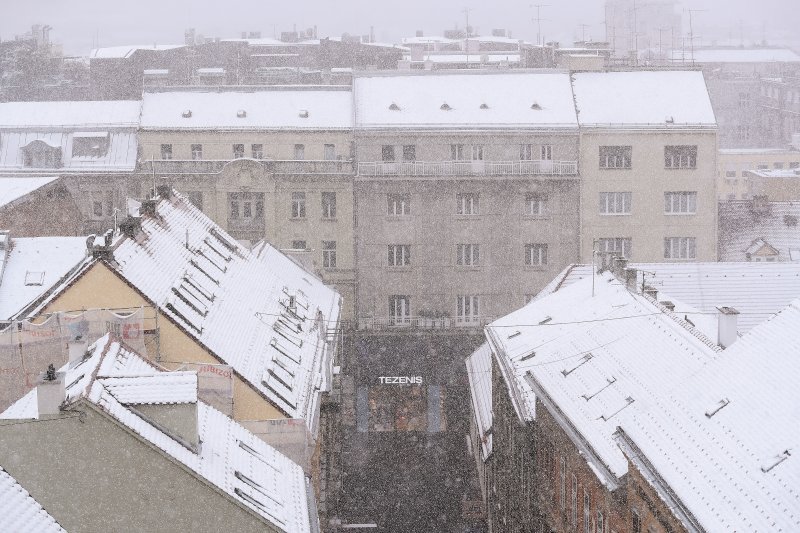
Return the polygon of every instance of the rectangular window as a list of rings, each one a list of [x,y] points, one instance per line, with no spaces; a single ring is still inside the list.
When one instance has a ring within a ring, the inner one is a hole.
[[[387,214],[391,216],[410,215],[410,201],[411,199],[410,194],[387,194],[388,204],[388,209]]]
[[[725,177],[728,178],[736,178],[737,176],[737,168],[735,163],[727,163],[726,166],[725,173]]]
[[[782,162],[776,162],[773,164],[773,168],[776,169],[783,169],[784,167],[784,163]]]
[[[457,310],[456,315],[457,323],[475,323],[479,322],[480,312],[480,304],[478,295],[459,295],[457,298]]]
[[[696,259],[696,238],[692,237],[669,237],[664,239],[664,259]]]
[[[187,196],[190,202],[197,208],[202,211],[203,207],[203,196],[202,191],[187,191]]]
[[[336,160],[336,154],[335,145],[333,144],[324,144],[324,160]]]
[[[625,237],[613,237],[611,238],[602,238],[598,239],[598,253],[615,253],[630,260],[632,252],[632,239]]]
[[[337,264],[336,249],[336,241],[322,241],[323,255],[323,268],[336,268]]]
[[[573,526],[577,525],[578,504],[577,500],[578,494],[578,487],[577,478],[573,473],[572,478],[571,503],[571,522]]]
[[[293,240],[292,243],[291,248],[295,250],[305,250],[306,248],[306,241],[304,240]]]
[[[231,197],[229,204],[229,217],[232,219],[238,219],[240,216],[239,207],[239,203],[238,199]]]
[[[404,295],[393,295],[389,297],[389,310],[390,324],[393,325],[406,324],[410,323],[411,312],[410,303],[410,296]]]
[[[684,168],[696,169],[697,157],[697,145],[669,145],[664,148],[665,168],[669,169]]]
[[[161,159],[164,160],[171,160],[172,158],[172,144],[161,144]]]
[[[632,166],[632,146],[599,146],[599,164],[600,168],[617,169],[630,169]]]
[[[533,145],[529,144],[521,144],[519,147],[519,159],[522,161],[529,161],[533,160]]]
[[[480,260],[479,245],[477,244],[457,244],[457,259],[456,264],[460,266],[477,266]]]
[[[113,192],[109,191],[93,191],[88,193],[91,213],[91,219],[101,219],[113,216],[114,211],[113,198]]]
[[[479,214],[479,201],[478,194],[474,193],[458,193],[456,196],[457,205],[456,210],[456,214],[461,215],[475,215]]]
[[[631,533],[642,533],[641,524],[641,517],[639,511],[636,509],[631,509]]]
[[[605,518],[603,512],[598,510],[597,513],[596,533],[605,533]]]
[[[525,200],[525,215],[543,215],[546,211],[545,206],[546,208],[547,197],[537,193],[527,193]]]
[[[541,160],[548,161],[552,160],[552,145],[542,145],[540,149],[540,155]]]
[[[584,529],[584,533],[591,533],[590,508],[590,497],[588,491],[584,488],[583,495],[583,507]]]
[[[789,162],[789,169],[796,169],[800,168],[800,162]]]
[[[466,157],[463,144],[451,144],[450,146],[451,156],[451,160],[455,161],[466,160]]]
[[[109,135],[107,134],[77,132],[73,134],[72,157],[83,157],[98,158],[103,156],[108,152],[109,144]]]
[[[294,147],[294,160],[304,160],[305,158],[305,145],[303,144],[295,144]]]
[[[235,159],[244,158],[245,156],[245,151],[244,144],[233,144],[233,158]]]
[[[306,217],[306,192],[292,192],[291,214],[292,218],[301,219]]]
[[[410,266],[411,262],[410,245],[388,245],[388,266],[393,267]]]
[[[243,192],[241,193],[229,193],[229,217],[232,219],[237,219],[241,220],[240,224],[246,222],[257,222],[263,219],[264,211],[264,193],[259,193]]]
[[[566,507],[566,460],[564,456],[561,456],[560,459],[560,500],[559,498],[560,507],[563,511]]]
[[[602,192],[599,194],[600,214],[626,215],[631,213],[632,192]]]
[[[739,107],[741,108],[745,108],[750,107],[751,103],[751,101],[750,94],[746,92],[740,92],[739,95]]]
[[[191,160],[203,160],[203,148],[202,144],[191,144]]]
[[[264,151],[263,144],[251,144],[251,158],[259,160],[264,158]]]
[[[680,191],[676,192],[664,192],[665,204],[665,213],[670,214],[696,214],[697,193],[692,191]]]
[[[547,244],[525,244],[525,266],[538,266],[547,264]]]
[[[322,217],[326,219],[335,219],[337,214],[336,192],[322,192],[321,197]]]
[[[737,137],[739,140],[746,141],[750,139],[750,127],[747,125],[737,125]]]
[[[382,156],[382,162],[395,162],[395,147],[392,145],[383,145],[381,150]]]
[[[416,161],[416,145],[403,145],[403,161],[412,162]]]
[[[471,145],[471,160],[476,161],[482,161],[484,158],[484,145]]]

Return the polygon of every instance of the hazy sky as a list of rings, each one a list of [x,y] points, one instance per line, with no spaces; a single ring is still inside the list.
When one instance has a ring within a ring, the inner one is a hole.
[[[395,42],[421,28],[428,35],[441,34],[443,29],[464,25],[464,9],[469,8],[470,24],[486,35],[494,28],[507,28],[516,37],[536,41],[535,2],[550,5],[541,8],[542,32],[546,38],[568,43],[582,35],[581,23],[586,25],[586,38],[604,39],[604,0],[499,0],[479,2],[474,0],[405,0],[399,3],[376,0],[293,0],[282,2],[267,0],[129,0],[0,0],[0,39],[9,39],[28,30],[33,23],[44,23],[53,27],[52,40],[63,44],[66,53],[87,54],[97,35],[101,46],[129,44],[182,43],[184,28],[192,27],[205,36],[238,37],[241,31],[260,31],[265,38],[293,28],[301,29],[317,25],[319,36],[339,36],[344,32],[366,35],[372,25],[379,41]],[[767,39],[779,42],[799,40],[800,12],[797,0],[685,0],[676,3],[676,10],[704,10],[693,13],[694,33],[706,39],[723,39],[731,35],[738,36],[740,22],[751,38],[760,40],[765,29]]]

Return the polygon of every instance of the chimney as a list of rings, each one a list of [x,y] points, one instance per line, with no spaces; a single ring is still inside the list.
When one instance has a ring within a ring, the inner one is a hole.
[[[78,337],[72,340],[68,341],[68,345],[69,363],[72,363],[83,360],[87,352],[88,346],[88,340],[79,335]]]
[[[141,217],[136,217],[130,216],[125,219],[119,223],[119,228],[122,233],[126,236],[130,238],[135,238],[135,237],[141,229]]]
[[[662,305],[670,311],[674,311],[675,307],[675,304],[671,301],[661,301],[660,304]]]
[[[637,277],[638,271],[634,268],[624,268],[624,279],[625,285],[628,290],[632,292],[637,292]]]
[[[658,290],[650,286],[645,286],[643,291],[645,295],[656,301],[657,301],[658,291]]]
[[[43,415],[56,415],[60,414],[60,407],[64,402],[66,398],[65,378],[66,372],[56,372],[53,364],[50,364],[47,371],[39,375],[37,386],[37,393],[38,413],[40,417]]]
[[[735,308],[722,306],[724,307],[718,307],[718,337],[717,344],[724,348],[730,347],[738,338],[738,312]]]
[[[139,211],[141,215],[155,216],[156,212],[156,206],[158,201],[154,199],[145,199],[147,200],[142,200],[141,205]]]
[[[610,269],[612,274],[619,279],[623,280],[624,271],[627,267],[628,261],[623,257],[616,255],[612,255],[610,261]]]
[[[160,198],[165,199],[170,199],[172,196],[172,190],[171,186],[167,185],[157,185],[157,194]]]

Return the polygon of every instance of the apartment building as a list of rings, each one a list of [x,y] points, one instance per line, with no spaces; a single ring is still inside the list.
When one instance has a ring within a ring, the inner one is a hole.
[[[143,97],[140,139],[139,181],[142,195],[160,184],[168,184],[185,194],[195,205],[236,239],[254,244],[264,239],[279,248],[292,251],[305,260],[344,296],[345,316],[352,317],[354,297],[352,118],[352,91],[327,88],[242,90],[227,88],[220,90],[146,92]]]
[[[615,252],[638,261],[711,261],[716,259],[716,190],[717,126],[702,73],[695,71],[577,73],[572,76],[580,130],[581,222],[580,258],[582,262],[592,263],[594,253]]]
[[[53,176],[32,177],[22,176],[5,176],[0,173],[0,229],[7,231],[11,231],[17,236],[79,235],[83,228],[84,218],[75,200],[61,179]]]
[[[717,192],[719,201],[734,200],[748,200],[756,196],[767,196],[770,200],[787,201],[800,199],[800,182],[794,173],[800,170],[800,152],[797,148],[785,149],[776,148],[770,149],[752,149],[720,149],[718,156]],[[800,138],[794,140],[800,145]]]
[[[356,177],[354,187],[357,285],[356,304],[359,327],[408,326],[428,327],[477,326],[520,305],[578,253],[578,130],[568,73],[543,71],[495,74],[455,72],[451,73],[359,76],[354,80]]]

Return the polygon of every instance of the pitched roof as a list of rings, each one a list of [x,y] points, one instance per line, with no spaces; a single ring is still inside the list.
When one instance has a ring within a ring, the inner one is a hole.
[[[97,127],[116,128],[138,128],[141,102],[119,100],[121,101],[57,101],[11,102],[0,103],[0,129],[22,128],[29,129],[67,128],[93,128]]]
[[[63,532],[64,530],[55,520],[13,477],[0,467],[0,530],[7,531]]]
[[[481,443],[482,458],[484,462],[492,452],[492,423],[493,419],[492,410],[492,379],[491,350],[488,343],[484,343],[465,360],[470,388],[470,394],[477,425],[479,439]]]
[[[719,203],[719,248],[721,261],[745,261],[748,250],[756,240],[762,239],[779,252],[778,261],[800,261],[800,202],[767,202],[763,209],[759,210],[752,201],[728,201]]]
[[[124,45],[120,46],[96,48],[91,50],[90,55],[90,59],[117,59],[128,58],[135,52],[140,50],[161,51],[171,50],[186,47],[186,45],[180,44],[174,45]]]
[[[626,436],[642,452],[674,494],[707,531],[797,531],[800,527],[800,461],[796,454],[800,441],[797,407],[800,401],[796,384],[800,378],[800,300],[796,300],[780,313],[754,328],[725,351],[724,355],[683,382],[670,380],[667,385],[671,390],[653,401],[651,410],[638,409],[623,413],[619,422]]]
[[[582,126],[617,127],[639,126],[664,128],[686,126],[716,127],[716,120],[702,72],[696,71],[637,71],[633,72],[595,72],[577,73],[573,75],[573,86],[579,122]]]
[[[78,363],[67,364],[59,370],[66,373],[67,402],[88,401],[175,460],[186,466],[197,475],[221,489],[232,499],[256,512],[267,521],[287,531],[312,531],[312,526],[308,500],[310,487],[300,466],[296,464],[228,417],[197,399],[196,372],[165,372],[106,334],[91,347],[89,357]],[[147,403],[169,403],[176,401],[175,394],[165,386],[153,388],[153,383],[158,380],[162,385],[175,384],[185,392],[188,388],[184,386],[189,375],[194,375],[195,388],[191,398],[182,392],[178,401],[188,400],[197,405],[199,449],[193,451],[128,406],[145,399]],[[36,389],[34,389],[0,415],[1,419],[27,419],[38,418]],[[121,390],[125,385],[139,391],[132,396]],[[155,398],[158,393],[164,394],[162,401]]]
[[[0,176],[0,208],[12,203],[53,182],[59,178],[55,177],[14,177]]]
[[[577,123],[568,72],[549,72],[532,73],[453,73],[414,75],[408,74],[361,76],[354,78],[355,128],[403,128],[462,129],[466,126],[477,129],[526,128],[560,128],[577,129]]]

